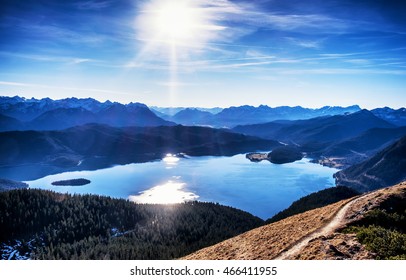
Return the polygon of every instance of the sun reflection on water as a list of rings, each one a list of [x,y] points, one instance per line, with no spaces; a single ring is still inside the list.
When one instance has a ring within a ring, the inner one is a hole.
[[[172,154],[166,154],[165,158],[163,158],[163,161],[168,164],[171,165],[175,165],[180,159],[174,155]]]
[[[187,201],[196,200],[199,196],[191,192],[187,192],[183,190],[185,183],[176,182],[169,180],[167,183],[160,185],[154,187],[148,190],[142,192],[138,195],[133,195],[129,196],[129,200],[137,203],[158,204],[168,204],[181,203]]]

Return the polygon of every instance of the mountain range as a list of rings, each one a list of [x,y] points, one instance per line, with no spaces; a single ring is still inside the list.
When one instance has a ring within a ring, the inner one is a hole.
[[[186,109],[191,109],[206,112],[208,112],[214,115],[222,111],[223,109],[224,108],[216,107],[211,108],[197,107],[166,107],[150,106],[151,110],[159,116],[163,118],[169,118],[182,111]]]
[[[371,110],[372,113],[378,117],[383,119],[390,123],[391,123],[397,126],[406,126],[406,108],[401,108],[397,110],[387,107],[383,107],[385,108],[378,108]]]
[[[325,106],[321,108],[315,109],[304,108],[299,106],[294,107],[282,106],[273,108],[265,105],[262,105],[257,107],[245,105],[244,106],[232,107],[222,109],[218,108],[207,109],[205,108],[167,108],[153,107],[153,112],[163,119],[186,125],[207,125],[221,127],[233,127],[239,125],[265,123],[278,120],[302,120],[325,116],[330,116],[350,114],[362,110],[359,106],[355,105],[347,107],[329,106]],[[397,110],[387,107],[370,110],[374,115],[396,126],[406,126],[406,108],[401,108]]]
[[[275,163],[290,162],[283,157],[287,155],[300,159],[303,153],[315,162],[343,169],[334,174],[337,187],[312,194],[294,203],[287,209],[265,223],[271,223],[189,255],[184,259],[343,259],[406,258],[404,219],[406,186],[402,181],[406,180],[406,109],[379,108],[369,111],[355,106],[345,107],[325,107],[318,109],[295,107],[242,106],[223,109],[181,108],[166,111],[156,107],[152,110],[142,103],[123,104],[107,101],[103,103],[93,99],[26,99],[18,97],[0,97],[0,179],[0,189],[8,190],[26,186],[10,180],[31,180],[66,171],[98,169],[114,165],[157,160],[170,153],[180,157],[211,155],[216,156],[227,156],[256,151],[270,151]],[[200,222],[203,228],[213,224],[216,215],[208,221]],[[207,217],[206,212],[198,212],[203,217]],[[137,229],[143,228],[143,224],[136,224]],[[35,202],[36,211],[42,211]],[[51,199],[60,195],[50,194]],[[186,239],[195,234],[187,233]],[[256,218],[256,226],[262,223]],[[235,127],[230,129],[212,127]],[[386,188],[399,182],[398,186]],[[28,190],[19,190],[22,195]],[[277,160],[278,153],[282,160]]]
[[[362,109],[357,105],[346,107],[335,107],[327,106],[317,109],[304,108],[299,106],[293,107],[283,106],[274,108],[264,105],[262,105],[257,107],[246,105],[242,106],[225,108],[219,111],[219,108],[208,109],[200,108],[177,108],[171,111],[167,108],[154,107],[154,111],[161,117],[167,120],[173,121],[180,124],[189,125],[199,125],[221,127],[226,127],[230,128],[239,125],[262,123],[278,120],[289,120],[308,119],[323,116],[338,115],[355,112]]]
[[[232,130],[236,132],[259,137],[267,139],[271,139],[295,145],[303,152],[316,161],[324,164],[343,168],[362,161],[398,139],[406,134],[406,127],[398,127],[376,116],[371,112],[367,110],[362,110],[351,114],[315,118],[307,120],[285,121],[276,121],[262,124],[238,126]]]
[[[15,118],[24,122],[33,120],[35,118],[48,111],[60,108],[82,108],[94,113],[96,113],[114,104],[108,100],[102,103],[92,98],[79,99],[77,98],[69,98],[57,100],[53,100],[49,98],[37,99],[33,98],[29,99],[17,96],[11,97],[2,96],[0,99],[0,112],[5,115]]]
[[[356,105],[348,107],[333,107],[327,106],[317,109],[304,108],[299,106],[293,107],[284,106],[272,108],[266,105],[262,105],[258,107],[248,106],[232,107],[225,109],[216,115],[217,119],[220,124],[232,126],[244,124],[250,124],[263,123],[278,120],[288,120],[309,119],[322,116],[338,115],[355,112],[361,110],[359,106]]]
[[[372,128],[392,128],[396,126],[377,117],[369,111],[365,109],[351,114],[321,117],[305,120],[297,120],[293,121],[285,120],[253,125],[239,126],[232,129],[234,131],[269,139],[276,139],[280,141],[285,141],[300,145],[310,142],[315,142],[324,143],[334,141],[347,139],[355,136]]]
[[[406,134],[406,109],[379,108],[369,111],[356,106],[344,107],[324,107],[317,109],[294,107],[245,106],[225,108],[165,108],[153,107],[152,111],[145,104],[137,103],[122,104],[110,101],[100,102],[91,98],[82,99],[72,98],[53,100],[49,98],[40,99],[16,97],[0,97],[0,140],[2,144],[0,150],[0,164],[11,167],[20,164],[41,164],[44,173],[55,172],[54,168],[93,168],[115,164],[153,160],[168,152],[178,153],[183,152],[193,155],[230,155],[240,152],[251,152],[257,150],[270,150],[284,143],[291,145],[317,163],[342,169],[364,162],[372,157],[381,155],[380,151],[393,144]],[[362,164],[337,175],[337,182],[354,186],[350,180],[365,181],[368,164]],[[384,183],[375,185],[381,187],[398,181],[398,176],[394,182],[384,179],[385,174],[393,174],[386,170],[384,175],[374,174]],[[231,131],[211,129],[203,126],[231,127],[237,124]],[[176,123],[186,124],[190,126],[177,126]],[[379,158],[374,160],[381,163]]]
[[[97,123],[120,127],[131,126],[148,126],[175,125],[175,123],[164,120],[155,115],[146,105],[139,103],[131,103],[124,105],[119,103],[107,101],[103,103],[91,98],[83,99],[71,98],[59,100],[54,100],[47,98],[39,100],[37,99],[25,99],[17,96],[15,97],[0,97],[0,131],[19,130],[58,130],[80,125],[91,123]]]
[[[91,123],[97,123],[123,127],[128,126],[155,126],[180,124],[231,128],[235,126],[266,123],[280,121],[306,120],[321,117],[327,117],[351,114],[362,110],[359,106],[355,105],[347,107],[327,106],[316,109],[305,108],[298,106],[294,107],[282,106],[273,108],[265,105],[256,107],[246,105],[237,107],[221,108],[176,107],[172,108],[158,107],[150,107],[141,103],[134,103],[124,104],[109,101],[101,102],[91,98],[80,99],[76,98],[70,98],[55,100],[49,98],[37,99],[33,98],[29,99],[17,96],[7,97],[2,96],[0,100],[0,131],[17,130],[47,130],[64,129],[69,127]],[[401,126],[406,125],[406,109],[402,108],[397,110],[386,107],[372,110],[371,113],[383,120],[395,126]]]

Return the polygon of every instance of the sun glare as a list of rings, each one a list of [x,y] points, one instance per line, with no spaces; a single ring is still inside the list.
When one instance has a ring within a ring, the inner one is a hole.
[[[141,7],[135,23],[137,34],[137,39],[144,42],[144,46],[139,52],[136,59],[144,59],[154,61],[158,60],[162,62],[162,57],[166,58],[168,63],[168,80],[169,94],[171,102],[175,103],[178,95],[178,85],[182,84],[178,80],[179,67],[180,63],[191,59],[191,54],[201,53],[210,41],[214,40],[220,36],[225,27],[217,24],[219,17],[211,1],[197,0],[151,0],[144,3]]]
[[[194,8],[188,1],[169,1],[168,3],[164,3],[161,7],[158,7],[155,13],[154,24],[153,28],[154,28],[157,35],[163,39],[168,39],[172,42],[175,43],[180,40],[189,40],[193,37],[201,19],[198,9]]]
[[[186,184],[184,183],[169,181],[164,184],[156,186],[148,190],[142,192],[138,195],[129,196],[129,200],[137,203],[158,204],[170,204],[181,203],[187,201],[196,200],[199,196],[191,192],[186,192],[188,191],[183,190]]]
[[[163,45],[167,44],[188,47],[193,47],[205,42],[214,36],[216,36],[215,31],[224,30],[223,26],[215,25],[213,11],[208,4],[204,4],[204,1],[194,0],[152,0],[143,6],[136,22],[138,33],[138,38],[149,42],[153,42],[158,45]]]
[[[170,154],[167,154],[163,159],[164,162],[169,165],[176,165],[180,159],[174,155]]]

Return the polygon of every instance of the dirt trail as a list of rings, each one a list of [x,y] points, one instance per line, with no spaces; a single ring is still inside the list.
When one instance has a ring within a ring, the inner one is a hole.
[[[282,259],[369,259],[375,258],[356,240],[355,236],[340,233],[339,229],[344,227],[363,218],[366,213],[379,206],[390,197],[395,196],[406,198],[406,182],[395,186],[371,192],[358,197],[341,201],[319,208],[307,211],[270,224],[265,225],[206,248],[200,250],[182,258],[190,260],[259,260]],[[337,255],[337,251],[342,255]]]
[[[365,198],[365,195],[364,195],[350,201],[341,208],[328,224],[301,239],[294,245],[286,251],[283,252],[274,258],[280,260],[288,259],[292,259],[298,253],[312,240],[319,237],[328,235],[332,233],[344,223],[346,214],[353,204],[354,205],[357,201]]]

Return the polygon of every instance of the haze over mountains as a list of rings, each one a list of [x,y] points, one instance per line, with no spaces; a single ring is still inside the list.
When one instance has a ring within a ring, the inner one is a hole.
[[[333,107],[327,106],[317,109],[312,109],[300,107],[301,106],[291,107],[285,106],[272,108],[266,105],[262,105],[257,107],[245,105],[244,106],[224,108],[220,112],[217,107],[213,109],[191,108],[185,108],[181,110],[176,110],[174,115],[160,115],[162,118],[186,125],[208,125],[218,127],[226,127],[230,128],[237,125],[263,123],[278,120],[287,120],[308,119],[321,116],[336,115],[351,113],[361,110],[358,105],[342,108],[344,107]],[[154,110],[164,114],[171,111],[166,108],[155,108]]]
[[[256,107],[246,105],[237,107],[223,108],[166,108],[154,107],[148,108],[145,104],[137,103],[122,104],[110,101],[100,102],[91,98],[82,99],[74,98],[69,98],[58,100],[53,100],[49,98],[39,99],[32,98],[28,99],[17,96],[13,97],[0,97],[0,130],[5,131],[14,129],[19,130],[36,129],[45,130],[62,129],[78,125],[95,122],[115,126],[149,126],[170,125],[174,123],[186,125],[198,125],[231,128],[238,125],[254,124],[270,122],[278,120],[302,120],[325,116],[343,115],[352,113],[362,110],[359,106],[355,105],[347,107],[327,106],[317,109],[304,108],[299,106],[293,107],[283,106],[274,108],[263,105]],[[386,107],[372,110],[371,112],[378,117],[396,126],[406,125],[406,112],[404,108],[396,110]]]
[[[15,130],[48,130],[63,129],[75,126],[91,123],[97,123],[120,127],[131,126],[148,126],[175,125],[173,123],[163,120],[150,111],[146,105],[139,103],[130,103],[125,105],[108,101],[102,103],[91,98],[83,99],[71,98],[59,100],[52,100],[48,98],[39,100],[35,99],[26,99],[17,97],[0,97],[0,131]]]

